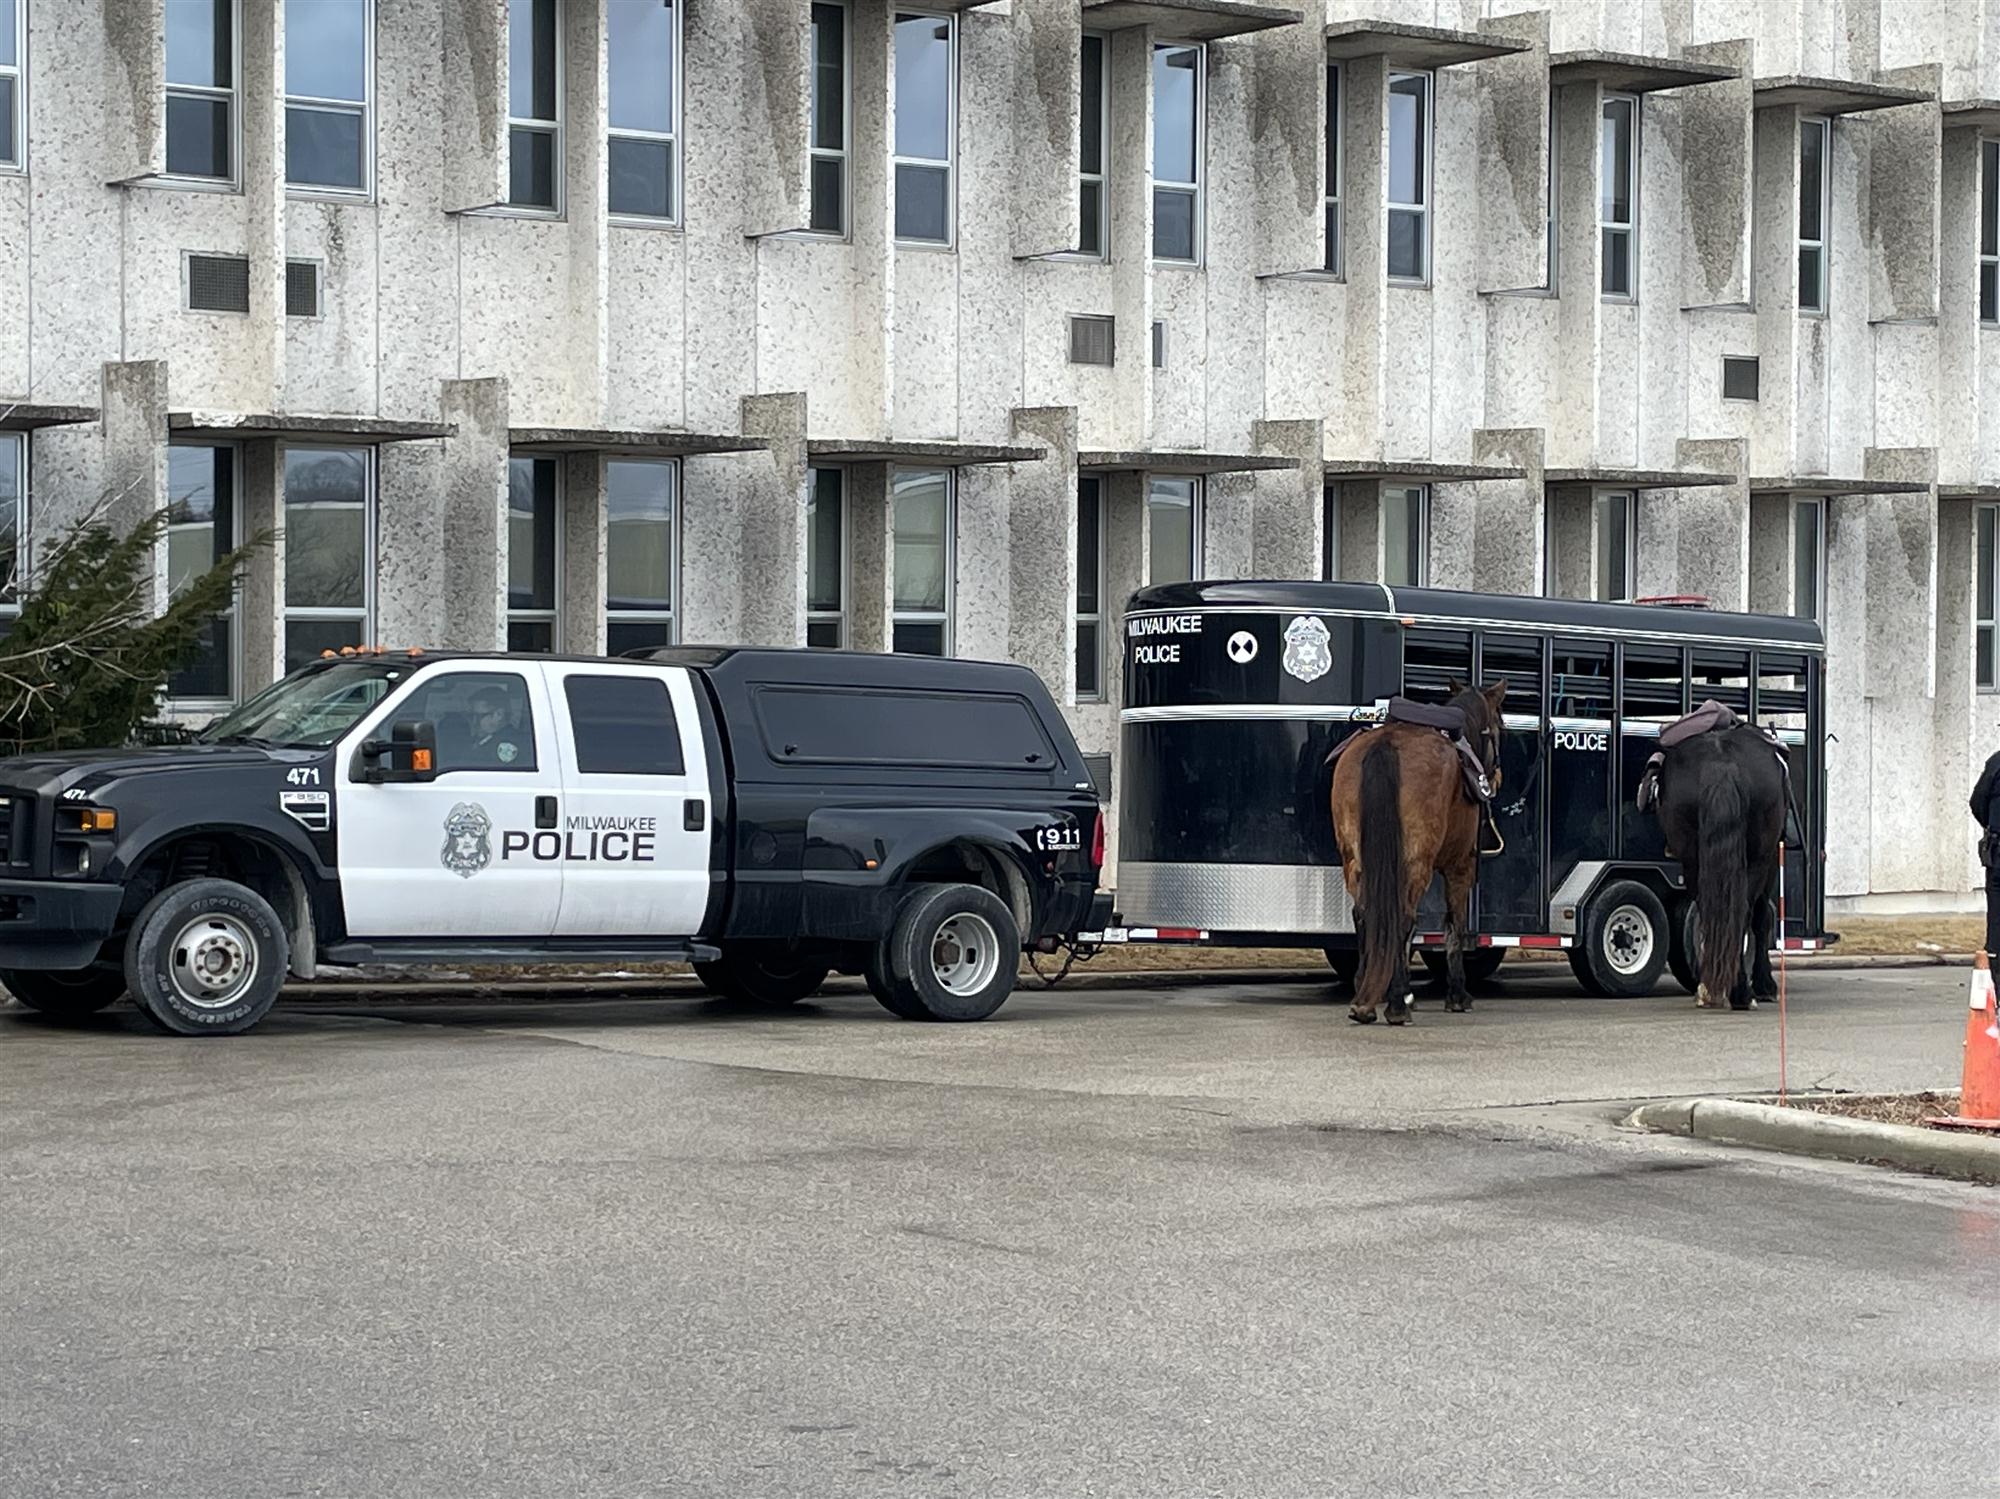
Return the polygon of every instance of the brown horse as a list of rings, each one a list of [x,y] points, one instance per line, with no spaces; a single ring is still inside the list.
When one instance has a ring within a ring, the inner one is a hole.
[[[1385,999],[1388,1022],[1401,1025],[1408,1019],[1408,963],[1418,908],[1435,872],[1444,876],[1449,1012],[1470,1009],[1462,958],[1485,808],[1465,790],[1462,755],[1438,729],[1393,720],[1368,732],[1336,761],[1330,800],[1334,830],[1359,938],[1361,960],[1349,1017],[1358,1023],[1372,1023]],[[1463,713],[1465,735],[1492,789],[1496,789],[1505,679],[1482,690],[1451,682],[1450,706]]]

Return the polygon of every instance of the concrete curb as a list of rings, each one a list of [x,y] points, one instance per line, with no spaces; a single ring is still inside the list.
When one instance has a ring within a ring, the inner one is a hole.
[[[1685,1098],[1642,1105],[1625,1120],[1629,1126],[1706,1140],[1835,1159],[1883,1164],[1909,1170],[1973,1181],[2000,1183],[2000,1140],[1910,1126],[1889,1124],[1729,1099]]]

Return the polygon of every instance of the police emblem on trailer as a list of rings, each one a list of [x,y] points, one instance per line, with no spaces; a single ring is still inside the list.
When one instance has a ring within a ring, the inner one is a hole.
[[[493,858],[490,840],[491,820],[484,807],[476,803],[460,802],[452,806],[444,822],[445,837],[440,856],[442,867],[468,880],[487,867]]]
[[[1285,645],[1282,662],[1285,671],[1302,682],[1310,683],[1325,675],[1332,667],[1329,632],[1324,622],[1316,617],[1302,615],[1294,618],[1284,631]]]

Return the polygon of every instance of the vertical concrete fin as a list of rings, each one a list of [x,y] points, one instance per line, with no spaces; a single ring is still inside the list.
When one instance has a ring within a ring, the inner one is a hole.
[[[784,646],[801,645],[806,639],[807,581],[806,493],[810,478],[807,446],[808,398],[802,391],[748,396],[741,399],[741,431],[770,441],[768,451],[743,454],[734,460],[741,474],[736,512],[742,529],[739,618],[742,640],[754,644]]]
[[[1155,288],[1150,257],[1153,230],[1150,179],[1152,148],[1151,32],[1142,26],[1116,31],[1110,37],[1111,140],[1107,143],[1113,297],[1118,346],[1135,351],[1150,351]],[[1139,450],[1149,446],[1155,376],[1149,356],[1118,360],[1113,425],[1119,441]]]
[[[805,229],[810,217],[810,161],[811,37],[810,6],[798,0],[742,0],[743,140],[745,151],[745,235],[755,237]]]
[[[1752,612],[1783,615],[1792,613],[1795,597],[1794,552],[1795,504],[1790,492],[1755,493],[1750,494],[1748,607]]]
[[[1736,475],[1733,484],[1668,491],[1647,491],[1641,503],[1638,524],[1639,591],[1643,594],[1693,593],[1705,596],[1719,609],[1740,611],[1748,607],[1750,508],[1747,476],[1748,444],[1743,438],[1679,440],[1676,445],[1676,467]]]
[[[855,371],[852,409],[857,431],[888,433],[892,422],[896,339],[894,217],[891,165],[890,104],[894,82],[891,8],[867,5],[848,7],[851,95],[855,102],[849,156],[853,280],[846,337],[854,348],[866,351],[864,368]]]
[[[165,0],[100,0],[108,72],[104,81],[105,117],[102,124],[107,180],[114,184],[141,180],[165,172]]]
[[[1295,458],[1297,469],[1260,471],[1254,475],[1248,576],[1267,578],[1318,578],[1323,575],[1325,518],[1324,421],[1317,419],[1300,420],[1259,420],[1253,424],[1252,437],[1256,453]]]
[[[847,466],[846,493],[849,547],[850,643],[854,650],[876,652],[889,651],[893,637],[893,513],[889,484],[889,466],[880,462]]]
[[[1387,156],[1385,144],[1387,120],[1387,65],[1380,55],[1353,59],[1343,66],[1343,256],[1346,283],[1344,340],[1339,400],[1330,417],[1337,424],[1329,436],[1329,449],[1335,453],[1370,454],[1382,452],[1386,387],[1387,325]]]
[[[1078,578],[1077,450],[1079,417],[1075,407],[1016,408],[1011,415],[1014,438],[1045,449],[1044,459],[1010,466],[1012,485],[1008,515],[1008,657],[1036,670],[1058,702],[1072,703],[1075,695],[1075,630],[1073,626]]]
[[[1549,11],[1536,11],[1481,21],[1480,30],[1531,43],[1529,50],[1483,60],[1475,65],[1479,111],[1477,136],[1480,240],[1479,285],[1488,291],[1539,287],[1545,282],[1549,151]]]
[[[286,176],[285,39],[281,6],[246,5],[241,18],[242,140],[242,177],[247,225],[250,313],[255,355],[253,365],[244,371],[244,393],[257,410],[283,410],[286,363]]]
[[[104,364],[101,377],[102,496],[86,497],[86,507],[103,501],[103,520],[115,534],[129,534],[168,504],[167,464],[168,366],[164,360]],[[168,601],[167,536],[160,536],[145,583],[149,613],[158,614]]]
[[[1147,524],[1146,477],[1134,470],[1106,473],[1101,493],[1105,511],[1104,548],[1104,595],[1100,604],[1105,613],[1107,637],[1104,697],[1111,704],[1123,703],[1123,677],[1127,653],[1124,616],[1134,593],[1145,586],[1150,570],[1150,529]]]
[[[609,357],[608,90],[607,0],[567,0],[562,12],[565,25],[565,193],[568,239],[570,413],[580,426],[602,425],[606,418]],[[685,44],[695,57],[703,56],[697,14],[691,14]]]
[[[1250,46],[1253,66],[1251,124],[1254,150],[1259,275],[1281,275],[1324,270],[1327,256],[1325,203],[1328,165],[1327,66],[1322,28],[1301,24],[1260,33]]]
[[[1863,455],[1863,477],[1876,482],[1924,486],[1915,492],[1873,494],[1862,499],[1867,515],[1866,621],[1863,690],[1866,697],[1931,697],[1935,691],[1938,667],[1936,606],[1938,518],[1936,450],[1929,448],[1866,448]]]
[[[1520,478],[1484,481],[1466,486],[1472,497],[1471,564],[1467,586],[1483,591],[1528,595],[1541,593],[1544,579],[1544,432],[1538,428],[1473,430],[1473,454],[1475,462],[1518,467]]]
[[[1586,484],[1549,485],[1545,495],[1545,553],[1546,593],[1557,598],[1588,599],[1597,597],[1596,554],[1596,520],[1593,490]]]
[[[1869,146],[1868,195],[1870,318],[1875,321],[1926,319],[1938,315],[1940,286],[1942,111],[1937,99],[1943,70],[1936,64],[1895,69],[1879,75],[1882,82],[1927,90],[1933,97],[1924,102],[1873,112],[1866,119]]]
[[[1749,39],[1740,39],[1689,46],[1684,53],[1689,59],[1737,68],[1740,77],[1680,90],[1681,146],[1683,235],[1682,294],[1683,306],[1739,306],[1751,300],[1749,261],[1751,240],[1755,46]]]
[[[1344,581],[1380,582],[1383,574],[1383,540],[1381,520],[1383,483],[1378,477],[1344,479],[1339,485],[1337,511],[1334,522],[1338,526],[1337,557],[1338,577]]]
[[[567,650],[588,654],[603,652],[606,641],[606,560],[605,457],[601,451],[587,450],[562,456],[561,487],[562,638]]]
[[[508,384],[504,377],[445,381],[442,388],[442,418],[457,429],[443,444],[443,632],[436,644],[449,649],[492,650],[505,648],[509,551],[510,405]]]
[[[1603,89],[1594,81],[1563,88],[1558,99],[1556,228],[1559,240],[1558,254],[1557,361],[1549,446],[1566,466],[1593,466],[1598,460],[1599,411],[1602,398],[1600,378],[1604,314],[1601,293],[1602,237],[1600,233],[1599,142]]]
[[[509,188],[509,63],[508,0],[442,0],[441,100],[442,104],[443,206],[448,213],[472,211],[506,202]],[[108,7],[126,0],[104,0]]]
[[[436,440],[380,444],[376,452],[377,506],[373,642],[421,646],[447,637],[453,628],[448,616],[445,577],[458,541],[445,530],[445,442]],[[496,540],[485,542],[483,562],[490,567],[504,566],[505,551]],[[499,612],[503,595],[496,586],[485,615],[490,620]],[[496,495],[496,509],[505,499]]]
[[[255,439],[240,446],[239,495],[242,507],[242,534],[249,538],[269,533],[272,544],[252,554],[242,582],[238,616],[242,623],[242,691],[246,699],[284,675],[284,625],[286,553],[288,542],[283,523],[283,462],[279,443],[273,439]]]
[[[1760,110],[1755,119],[1756,150],[1754,160],[1756,225],[1753,291],[1756,308],[1757,353],[1760,365],[1760,396],[1753,418],[1755,466],[1760,473],[1789,475],[1798,468],[1799,443],[1797,413],[1801,333],[1797,239],[1799,224],[1799,112],[1795,107]]]
[[[1980,408],[1984,366],[1983,335],[1979,322],[1979,214],[1982,138],[1976,129],[1945,131],[1941,151],[1941,215],[1938,324],[1939,376],[1937,383],[1940,473],[1949,483],[1973,483],[1981,440]]]
[[[1014,45],[1014,85],[1012,97],[1013,203],[1012,253],[1018,258],[1040,257],[1076,250],[1081,242],[1078,179],[1081,156],[1080,0],[1015,0],[1010,32]]]

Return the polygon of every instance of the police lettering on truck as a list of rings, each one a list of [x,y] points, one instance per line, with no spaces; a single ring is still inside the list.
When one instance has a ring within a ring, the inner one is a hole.
[[[504,829],[500,833],[500,859],[503,864],[519,858],[545,862],[653,862],[657,852],[657,819],[652,816],[570,816],[565,831]],[[460,801],[447,813],[441,860],[444,867],[468,880],[493,862],[491,818],[482,804]]]

